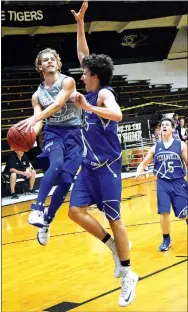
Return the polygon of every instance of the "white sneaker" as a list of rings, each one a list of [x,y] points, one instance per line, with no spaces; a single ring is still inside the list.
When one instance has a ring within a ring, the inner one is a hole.
[[[37,234],[37,238],[39,243],[44,246],[47,245],[48,241],[50,237],[49,225],[47,224],[46,224],[42,227],[44,228],[40,228]]]
[[[113,258],[115,263],[114,276],[115,278],[119,278],[121,275],[120,271],[121,267],[121,263],[117,253],[117,251],[113,253]],[[133,242],[129,241],[129,251],[130,251],[132,247],[132,243]]]
[[[36,210],[32,210],[28,217],[28,223],[32,225],[37,227],[42,228],[44,224],[44,215],[43,211]]]
[[[122,306],[128,306],[134,299],[136,295],[136,287],[138,280],[138,276],[136,273],[129,271],[128,270],[125,277],[123,277],[121,282],[122,284],[121,291],[119,299],[119,305]]]

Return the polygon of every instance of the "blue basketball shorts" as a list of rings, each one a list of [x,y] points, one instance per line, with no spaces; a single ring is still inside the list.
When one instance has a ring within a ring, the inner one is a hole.
[[[168,213],[170,213],[171,206],[171,204],[174,211],[175,216],[183,219],[187,217],[188,215],[188,185],[187,181],[183,178],[178,178],[180,179],[169,180],[161,179],[157,179],[157,192],[158,212],[159,214]]]
[[[43,134],[43,144],[42,153],[38,157],[38,164],[42,162],[46,170],[49,165],[49,156],[52,160],[53,152],[59,150],[62,156],[62,170],[70,173],[75,176],[79,168],[82,163],[83,152],[84,148],[82,139],[82,135],[80,127],[69,127],[63,128],[65,127],[51,126],[47,125],[44,129]],[[45,162],[47,158],[48,164]],[[39,167],[39,165],[36,166]]]
[[[108,220],[118,220],[121,218],[120,215],[121,191],[122,187],[121,174],[117,174],[115,178],[112,173],[101,173],[91,170],[87,168],[83,164],[83,166],[74,184],[71,194],[70,203],[70,207],[80,207],[89,206],[93,204],[97,205],[98,209],[104,212]]]

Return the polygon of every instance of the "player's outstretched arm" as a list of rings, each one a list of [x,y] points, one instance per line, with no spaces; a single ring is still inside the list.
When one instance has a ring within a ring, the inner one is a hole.
[[[71,93],[76,90],[76,85],[74,79],[70,77],[67,77],[63,82],[63,86],[61,91],[59,93],[54,103],[48,106],[48,107],[41,111],[36,113],[36,114],[29,118],[24,120],[19,123],[18,124],[20,130],[26,127],[26,131],[30,128],[34,127],[38,122],[48,118],[55,114],[57,112],[63,107],[70,97]]]
[[[187,153],[188,155],[188,150],[187,146],[185,142],[181,141],[181,147],[182,157],[187,167],[188,167],[188,158]]]
[[[153,161],[155,152],[155,146],[156,145],[152,146],[143,160],[139,165],[137,168],[136,177],[137,179],[141,178],[139,177],[145,173],[144,171],[145,167]]]
[[[88,1],[84,1],[82,5],[78,13],[77,13],[73,10],[71,10],[71,11],[74,16],[77,23],[77,53],[80,64],[81,64],[84,57],[89,55],[89,50],[86,39],[84,25],[84,19],[85,13],[88,7]]]

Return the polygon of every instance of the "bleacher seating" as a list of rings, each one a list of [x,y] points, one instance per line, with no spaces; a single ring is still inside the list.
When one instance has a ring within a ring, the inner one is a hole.
[[[122,110],[125,111],[125,117],[130,116],[155,115],[157,113],[171,112],[173,111],[178,113],[184,115],[188,105],[188,88],[173,89],[173,84],[161,84],[155,85],[151,84],[150,80],[129,80],[127,76],[113,76],[112,85],[118,96],[118,102]],[[11,151],[7,143],[6,139],[8,128],[12,125],[32,115],[33,111],[31,104],[31,99],[32,95],[36,90],[41,80],[38,73],[32,70],[22,71],[3,72],[2,75],[2,116],[1,128],[2,162],[5,162]],[[81,74],[72,75],[75,79],[79,91],[84,92],[84,86],[80,80]],[[146,103],[152,103],[150,102],[161,103],[165,104],[153,104],[145,106]],[[71,74],[67,73],[65,74],[69,75]]]

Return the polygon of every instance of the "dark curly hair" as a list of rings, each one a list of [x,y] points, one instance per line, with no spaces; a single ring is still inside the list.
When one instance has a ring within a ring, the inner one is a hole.
[[[171,122],[172,128],[176,127],[175,126],[175,121],[171,118],[167,117],[163,117],[160,122],[160,127],[163,121],[167,121]]]
[[[99,55],[93,54],[88,55],[90,56],[85,56],[82,61],[81,66],[83,68],[87,68],[90,72],[92,76],[97,75],[100,81],[100,85],[102,86],[106,86],[110,84],[113,76],[113,72],[114,68],[112,59],[108,56],[103,54],[97,54]]]

